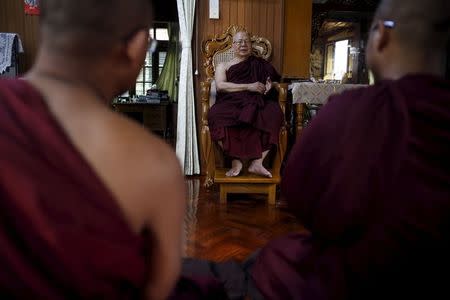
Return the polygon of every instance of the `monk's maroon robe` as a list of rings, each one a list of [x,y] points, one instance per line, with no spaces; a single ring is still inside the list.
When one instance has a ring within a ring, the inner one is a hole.
[[[147,280],[149,267],[147,255],[151,246],[147,238],[136,235],[131,231],[113,196],[71,142],[53,117],[39,93],[26,82],[21,80],[1,80],[0,85],[0,221],[2,225],[0,229],[0,295],[5,299],[139,299]]]
[[[448,272],[450,265],[450,82],[427,75],[410,75],[396,81],[385,81],[371,87],[346,92],[331,98],[314,119],[290,154],[282,183],[282,189],[291,210],[304,224],[311,234],[292,234],[273,241],[264,247],[252,270],[252,276],[256,285],[267,299],[448,299],[450,294]]]
[[[208,120],[210,128],[211,136],[214,141],[222,141],[224,146],[225,153],[234,158],[249,159],[253,159],[260,158],[263,151],[269,150],[271,146],[278,143],[280,129],[282,124],[283,116],[277,100],[277,93],[273,90],[265,96],[255,92],[244,91],[227,93],[223,92],[218,92],[216,102],[211,108],[208,115]],[[230,67],[226,73],[227,81],[238,84],[244,84],[257,82],[257,81],[265,84],[268,77],[273,81],[280,81],[280,76],[270,63],[261,58],[251,56],[244,61]]]

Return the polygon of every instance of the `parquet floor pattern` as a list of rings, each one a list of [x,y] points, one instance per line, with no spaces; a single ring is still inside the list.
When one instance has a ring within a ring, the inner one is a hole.
[[[304,230],[295,218],[286,211],[266,204],[266,197],[262,195],[230,195],[227,204],[222,206],[219,202],[219,194],[217,189],[206,190],[202,185],[204,178],[187,178],[188,201],[187,212],[185,219],[185,232],[186,236],[185,249],[185,255],[189,257],[219,261],[231,259],[242,261],[250,254],[274,238],[281,236],[289,232],[300,231]]]

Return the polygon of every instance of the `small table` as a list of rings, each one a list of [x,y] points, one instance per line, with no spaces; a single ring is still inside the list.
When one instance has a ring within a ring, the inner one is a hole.
[[[326,104],[330,96],[335,94],[339,94],[346,90],[359,88],[368,86],[361,84],[330,84],[324,83],[302,82],[297,83],[292,83],[292,100],[295,107],[296,114],[295,119],[296,137],[299,138],[303,129],[303,115],[305,107],[305,104],[318,104],[322,105]]]
[[[115,102],[111,105],[115,111],[123,113],[134,119],[139,122],[141,122],[143,126],[155,132],[160,132],[163,134],[163,138],[167,139],[169,132],[170,127],[169,120],[169,101],[165,101],[158,104],[142,102],[125,102],[121,103],[119,102]]]

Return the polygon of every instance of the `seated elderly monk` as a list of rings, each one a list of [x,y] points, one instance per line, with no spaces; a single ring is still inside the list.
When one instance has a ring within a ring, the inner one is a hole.
[[[293,233],[272,241],[261,250],[252,265],[245,264],[243,270],[219,272],[222,265],[212,265],[210,271],[222,281],[230,296],[245,291],[245,284],[237,284],[234,278],[245,277],[245,271],[249,270],[248,282],[252,282],[265,299],[338,300],[359,299],[449,299],[448,277],[450,261],[450,82],[444,79],[446,45],[450,34],[450,1],[446,0],[382,0],[376,13],[367,46],[367,63],[376,78],[376,85],[333,96],[313,120],[291,152],[282,182],[282,191],[288,201],[290,209],[309,230],[308,234]],[[184,274],[195,274],[198,269],[208,270],[203,262],[186,262]],[[255,288],[247,291],[256,300]]]
[[[113,97],[122,93],[134,83],[147,53],[152,10],[150,0],[41,0],[41,44],[37,59],[31,71],[21,80],[0,80],[0,219],[2,223],[0,231],[0,294],[6,299],[166,299],[177,281],[181,260],[182,225],[185,205],[184,184],[178,160],[168,146],[139,125],[112,111],[108,106]]]
[[[216,102],[209,111],[208,118],[212,139],[218,142],[228,156],[232,158],[232,168],[225,174],[230,177],[239,175],[243,167],[243,160],[251,160],[248,171],[255,174],[271,177],[271,173],[263,166],[263,161],[272,146],[278,144],[279,134],[283,118],[282,112],[276,100],[276,92],[272,89],[274,81],[279,81],[280,77],[274,68],[264,59],[253,56],[250,38],[247,32],[237,32],[233,38],[233,48],[235,56],[230,62],[218,64],[215,73],[215,77],[218,94]]]

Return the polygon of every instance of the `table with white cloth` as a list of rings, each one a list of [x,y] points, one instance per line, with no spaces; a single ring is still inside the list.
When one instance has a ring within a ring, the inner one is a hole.
[[[303,82],[291,83],[292,93],[292,101],[295,108],[295,125],[297,138],[300,136],[303,129],[303,123],[305,109],[306,105],[316,105],[318,106],[326,104],[330,96],[335,94],[339,94],[346,90],[364,87],[367,85],[359,84],[339,84],[323,83]]]

